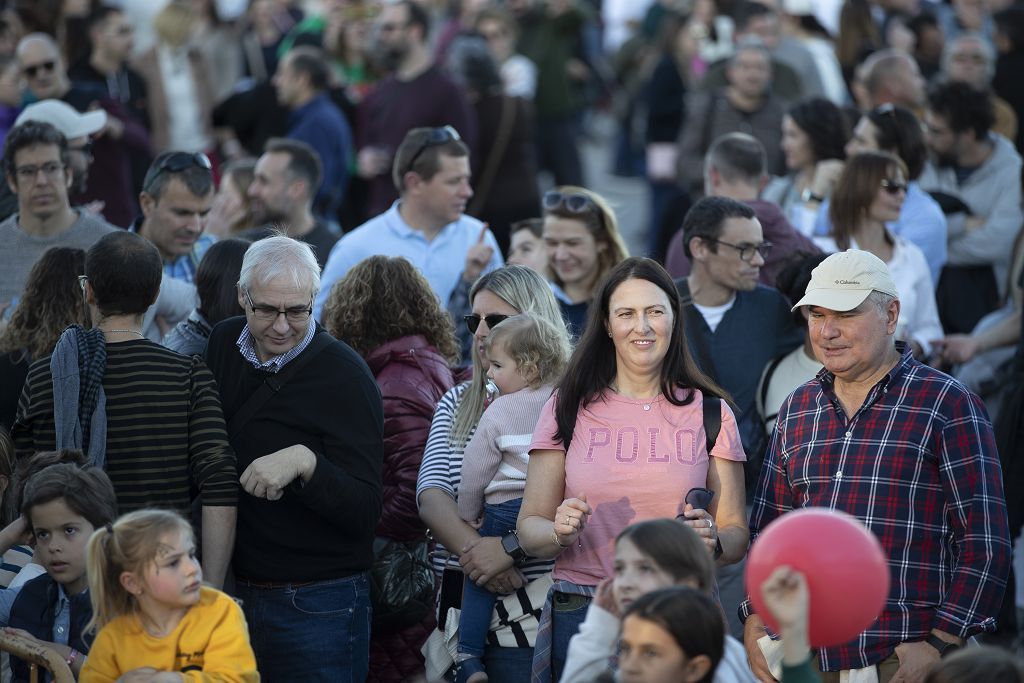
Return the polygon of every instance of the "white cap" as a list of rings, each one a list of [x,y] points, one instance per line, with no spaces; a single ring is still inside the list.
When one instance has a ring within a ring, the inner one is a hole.
[[[859,250],[848,250],[843,252],[831,254],[813,269],[804,297],[793,307],[793,311],[802,306],[816,306],[836,311],[850,311],[865,301],[872,291],[878,291],[898,298],[896,287],[886,264],[874,254]]]
[[[51,124],[69,140],[96,133],[103,128],[107,120],[107,115],[105,111],[99,110],[81,113],[63,101],[54,99],[48,99],[29,105],[20,113],[15,122],[15,126],[30,120]]]

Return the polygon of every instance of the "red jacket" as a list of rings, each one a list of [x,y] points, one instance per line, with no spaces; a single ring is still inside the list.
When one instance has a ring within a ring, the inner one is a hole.
[[[425,527],[419,517],[415,496],[417,477],[436,404],[445,392],[454,385],[453,374],[444,358],[419,334],[393,340],[372,351],[366,360],[379,386],[383,400],[384,414],[383,512],[376,530],[376,536],[403,541],[416,540],[424,535]]]

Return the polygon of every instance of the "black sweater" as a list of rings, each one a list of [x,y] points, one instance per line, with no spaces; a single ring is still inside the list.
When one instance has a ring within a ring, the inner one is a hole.
[[[240,578],[265,581],[319,581],[345,577],[368,569],[372,563],[374,531],[381,513],[381,473],[383,457],[383,409],[378,387],[366,364],[347,344],[334,340],[287,382],[231,441],[238,458],[238,470],[241,474],[254,460],[292,445],[303,444],[316,454],[316,471],[305,486],[297,478],[277,501],[260,500],[244,492],[240,493],[234,568]],[[219,385],[225,418],[228,423],[268,375],[243,358],[236,344],[245,323],[243,316],[223,321],[213,329],[207,349],[207,362]],[[315,334],[327,335],[321,328]]]

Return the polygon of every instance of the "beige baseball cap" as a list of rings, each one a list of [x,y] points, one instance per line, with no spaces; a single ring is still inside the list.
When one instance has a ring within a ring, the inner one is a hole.
[[[829,255],[813,270],[804,296],[791,310],[804,306],[816,306],[837,311],[849,311],[860,305],[874,290],[896,297],[898,293],[888,268],[882,260],[869,252],[853,249]]]

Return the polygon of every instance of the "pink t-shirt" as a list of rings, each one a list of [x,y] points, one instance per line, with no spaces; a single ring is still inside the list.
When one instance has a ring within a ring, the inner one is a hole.
[[[630,399],[606,389],[603,397],[579,412],[565,464],[565,499],[583,492],[593,512],[579,542],[559,554],[555,564],[553,578],[593,586],[612,574],[615,537],[628,525],[648,519],[674,517],[683,511],[685,494],[693,487],[706,487],[709,461],[704,430],[701,392],[686,406],[674,406],[662,396],[647,400]],[[723,400],[721,430],[711,455],[733,461],[746,461],[734,415]],[[529,450],[565,450],[561,443],[556,442],[555,395],[543,407]]]

